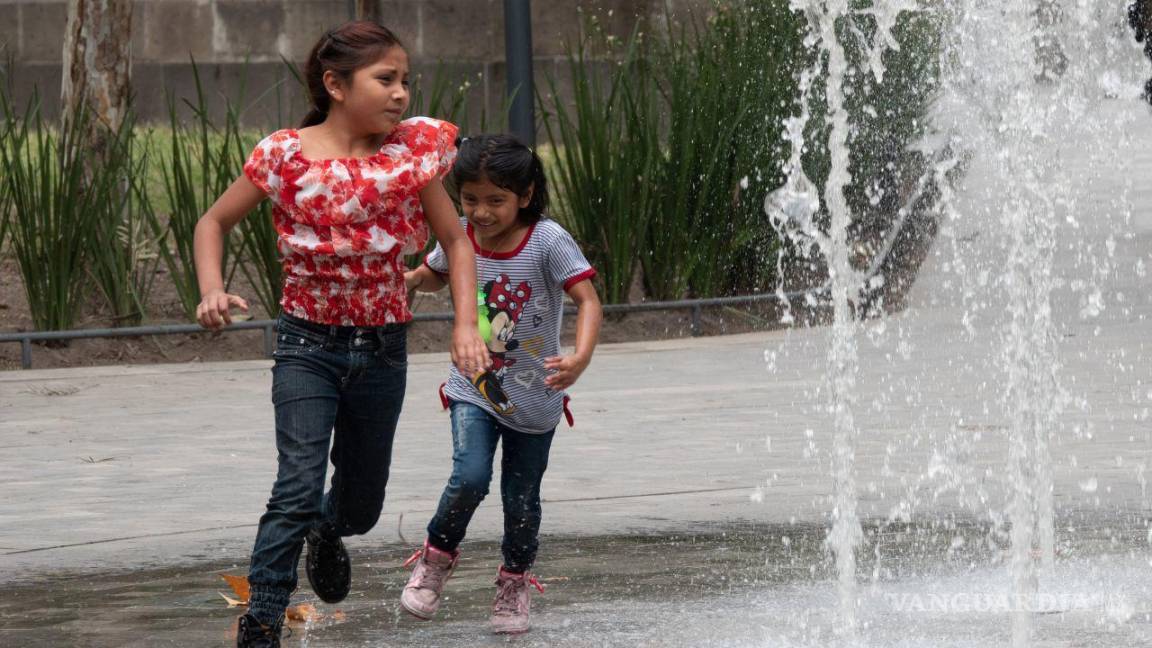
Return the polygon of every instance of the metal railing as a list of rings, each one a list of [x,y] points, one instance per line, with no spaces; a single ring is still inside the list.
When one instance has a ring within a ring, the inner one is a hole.
[[[61,341],[80,339],[130,337],[206,333],[205,329],[196,324],[178,324],[174,325],[154,325],[134,327],[4,333],[0,334],[0,343],[19,343],[21,347],[21,368],[28,369],[32,368],[32,350],[34,342]],[[643,302],[632,304],[607,304],[603,306],[604,313],[625,313],[667,310],[691,310],[690,331],[693,336],[700,336],[702,313],[704,308],[784,300],[790,301],[825,295],[828,291],[827,286],[808,290],[785,293],[768,293],[742,296],[666,301]],[[219,331],[223,332],[263,330],[264,353],[269,358],[275,347],[276,319],[235,322]],[[413,322],[432,321],[452,321],[454,314],[449,313],[414,313]],[[574,306],[565,306],[565,312],[570,314],[576,311]]]

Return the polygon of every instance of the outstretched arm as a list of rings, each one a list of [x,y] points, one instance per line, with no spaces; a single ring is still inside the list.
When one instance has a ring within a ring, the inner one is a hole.
[[[247,216],[266,197],[263,191],[242,174],[217,200],[198,221],[194,233],[194,260],[201,297],[201,301],[197,308],[197,321],[205,328],[216,330],[231,323],[230,307],[235,306],[244,311],[248,311],[248,304],[243,298],[225,292],[222,267],[225,237],[230,230]]]

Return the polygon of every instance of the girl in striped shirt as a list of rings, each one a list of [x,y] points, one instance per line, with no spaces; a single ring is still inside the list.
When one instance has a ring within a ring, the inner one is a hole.
[[[548,203],[547,183],[540,160],[531,149],[509,134],[464,138],[451,174],[465,215],[463,227],[477,257],[477,304],[481,335],[493,360],[486,370],[465,373],[453,366],[440,395],[451,412],[453,440],[453,471],[429,526],[427,540],[410,561],[417,564],[400,600],[404,610],[421,619],[429,619],[437,612],[444,584],[458,562],[460,544],[473,513],[488,492],[497,442],[502,443],[502,495],[505,529],[491,628],[498,633],[522,633],[529,629],[529,586],[541,587],[529,572],[536,556],[541,518],[540,485],[556,426],[565,414],[572,425],[565,392],[589,365],[597,341],[602,314],[599,300],[591,280],[596,274],[569,233],[543,213]],[[420,267],[404,275],[409,290],[435,291],[445,286],[449,270],[443,248],[437,246]],[[561,355],[560,335],[565,293],[578,307],[575,351]]]

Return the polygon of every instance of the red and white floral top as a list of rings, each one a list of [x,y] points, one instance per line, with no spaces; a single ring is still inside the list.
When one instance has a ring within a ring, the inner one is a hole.
[[[273,215],[284,272],[282,311],[316,323],[357,326],[374,326],[411,320],[403,277],[403,255],[421,252],[429,238],[419,193],[430,181],[446,173],[454,162],[457,127],[451,123],[417,116],[400,122],[389,135],[377,154],[363,158],[310,160],[301,155],[299,131],[289,128],[272,133],[258,144],[243,168],[246,177],[268,194],[273,204]]]

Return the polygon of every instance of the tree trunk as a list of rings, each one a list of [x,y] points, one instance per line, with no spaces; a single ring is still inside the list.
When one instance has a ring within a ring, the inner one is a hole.
[[[86,149],[95,161],[101,159],[106,153],[109,133],[117,130],[123,122],[129,107],[130,85],[130,58],[132,0],[69,0],[66,32],[63,53],[62,115],[65,131],[78,119],[85,107],[89,110],[86,129],[82,136],[87,143]]]

